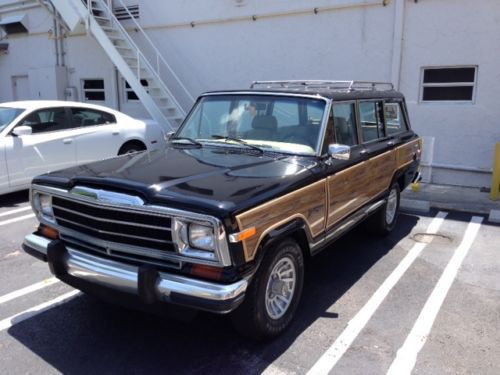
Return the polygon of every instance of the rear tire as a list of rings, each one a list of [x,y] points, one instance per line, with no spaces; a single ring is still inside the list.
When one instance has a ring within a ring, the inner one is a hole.
[[[395,228],[399,214],[400,196],[400,188],[398,183],[394,183],[391,187],[388,194],[387,199],[383,206],[367,220],[367,227],[370,232],[377,235],[387,235]]]
[[[267,252],[246,293],[245,300],[231,315],[233,325],[239,333],[256,340],[270,339],[282,333],[292,321],[302,293],[304,274],[304,261],[302,252],[297,242],[289,238],[272,247],[263,249]]]

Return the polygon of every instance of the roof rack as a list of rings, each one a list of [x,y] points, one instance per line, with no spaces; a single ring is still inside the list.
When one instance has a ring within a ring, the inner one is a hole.
[[[284,81],[254,81],[249,88],[276,89],[309,90],[314,89],[324,89],[344,92],[361,91],[386,91],[393,90],[394,88],[393,84],[389,82],[354,81],[354,80],[347,81],[325,80],[288,80]]]

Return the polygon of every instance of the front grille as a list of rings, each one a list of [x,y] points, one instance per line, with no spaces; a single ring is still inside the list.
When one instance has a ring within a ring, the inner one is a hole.
[[[165,253],[152,250],[133,251],[114,250],[114,249],[96,245],[65,234],[61,234],[61,239],[73,248],[80,251],[94,255],[103,256],[108,258],[127,261],[129,263],[136,265],[149,264],[165,268],[181,269],[182,265],[181,261],[176,261],[165,259]]]
[[[171,233],[171,219],[168,215],[157,212],[141,211],[104,205],[87,201],[73,200],[58,196],[53,196],[52,203],[54,215],[64,237],[72,238],[71,245],[75,245],[74,240],[80,241],[79,245],[96,251],[104,252],[111,256],[119,257],[124,256],[138,260],[152,259],[156,260],[165,260],[165,255],[174,254],[174,248]]]

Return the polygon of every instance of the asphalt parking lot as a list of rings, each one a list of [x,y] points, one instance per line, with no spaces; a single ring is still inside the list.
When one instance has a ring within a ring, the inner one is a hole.
[[[284,335],[269,343],[257,343],[238,336],[233,330],[227,318],[206,313],[180,320],[150,315],[113,306],[77,292],[52,278],[47,265],[21,251],[22,240],[37,224],[28,206],[28,192],[0,196],[0,366],[2,374],[99,373],[190,373],[343,374],[500,374],[500,226],[489,223],[486,217],[464,213],[436,211],[427,216],[405,213],[400,216],[398,228],[386,238],[371,237],[360,228],[346,235],[333,246],[308,262],[302,301],[293,324]]]

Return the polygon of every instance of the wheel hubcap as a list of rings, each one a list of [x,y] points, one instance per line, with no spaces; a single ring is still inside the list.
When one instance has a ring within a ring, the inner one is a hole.
[[[396,189],[392,189],[390,192],[387,202],[386,207],[386,223],[390,225],[393,221],[396,215],[397,207],[397,193]]]
[[[273,319],[279,319],[285,314],[291,304],[293,297],[296,284],[296,271],[294,263],[290,257],[285,257],[280,259],[273,268],[268,280],[266,289],[265,300],[266,309],[269,316]]]

